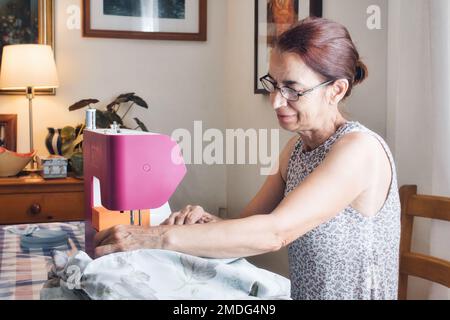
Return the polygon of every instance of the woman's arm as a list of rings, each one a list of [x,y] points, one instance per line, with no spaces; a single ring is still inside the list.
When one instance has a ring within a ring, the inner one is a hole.
[[[337,142],[324,161],[302,184],[285,198],[270,215],[256,215],[246,218],[201,225],[179,226],[163,226],[145,229],[134,227],[118,227],[99,233],[96,238],[98,247],[96,252],[99,256],[114,252],[146,248],[153,248],[171,250],[198,256],[217,258],[226,258],[245,257],[275,251],[288,244],[309,231],[332,218],[350,204],[364,191],[370,186],[375,171],[373,159],[377,146],[374,138],[358,133],[354,133],[345,136]]]
[[[120,225],[100,232],[95,236],[95,257],[100,257],[111,253],[144,249],[159,249],[182,252],[188,254],[199,256],[215,258],[232,258],[252,256],[277,250],[281,248],[282,239],[278,238],[270,215],[257,215],[241,219],[224,220],[214,223],[203,224],[162,226],[142,228],[144,227]]]

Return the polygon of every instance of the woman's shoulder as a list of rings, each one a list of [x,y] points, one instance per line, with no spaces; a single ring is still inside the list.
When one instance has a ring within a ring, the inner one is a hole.
[[[341,131],[332,145],[332,149],[335,153],[338,149],[342,152],[365,153],[369,153],[378,152],[381,150],[385,149],[386,144],[383,138],[381,137],[373,131],[364,126],[358,122],[349,122],[345,128]]]
[[[353,143],[360,145],[362,150],[371,151],[382,151],[387,153],[391,155],[390,149],[387,143],[384,138],[374,131],[356,121],[349,121],[345,127],[342,131],[338,136],[333,146],[338,145],[344,146]]]
[[[348,121],[343,127],[339,134],[338,135],[339,138],[351,133],[359,133],[368,135],[372,136],[385,143],[384,139],[378,134],[378,133],[357,121]]]
[[[344,134],[341,134],[335,142],[327,155],[327,158],[337,158],[340,154],[344,155],[348,161],[347,164],[350,167],[358,165],[362,166],[365,177],[369,177],[378,174],[382,168],[386,173],[395,172],[395,167],[394,158],[390,150],[388,145],[382,137],[373,131],[358,123],[354,123],[346,129]],[[384,170],[384,169],[392,167],[392,170]]]

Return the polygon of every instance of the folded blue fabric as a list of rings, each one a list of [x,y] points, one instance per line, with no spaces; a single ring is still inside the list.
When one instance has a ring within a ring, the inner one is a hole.
[[[61,246],[67,245],[68,241],[68,235],[65,231],[49,230],[42,229],[35,231],[30,235],[21,235],[21,247],[29,249],[37,248],[48,249],[55,248]]]

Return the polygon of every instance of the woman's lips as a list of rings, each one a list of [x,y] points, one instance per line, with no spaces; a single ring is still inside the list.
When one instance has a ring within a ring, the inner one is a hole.
[[[296,120],[297,116],[298,115],[289,115],[277,114],[278,119],[284,122],[290,122],[294,120]]]

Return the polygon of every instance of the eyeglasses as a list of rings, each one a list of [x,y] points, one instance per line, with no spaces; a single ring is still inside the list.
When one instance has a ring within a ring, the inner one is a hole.
[[[285,86],[279,87],[275,81],[268,75],[263,76],[265,77],[260,78],[260,82],[261,82],[265,90],[269,92],[269,93],[273,93],[277,90],[279,90],[281,94],[286,100],[291,101],[298,101],[300,97],[301,97],[319,88],[330,84],[334,82],[333,80],[327,81],[320,84],[310,89],[303,91],[297,91],[291,88]]]

